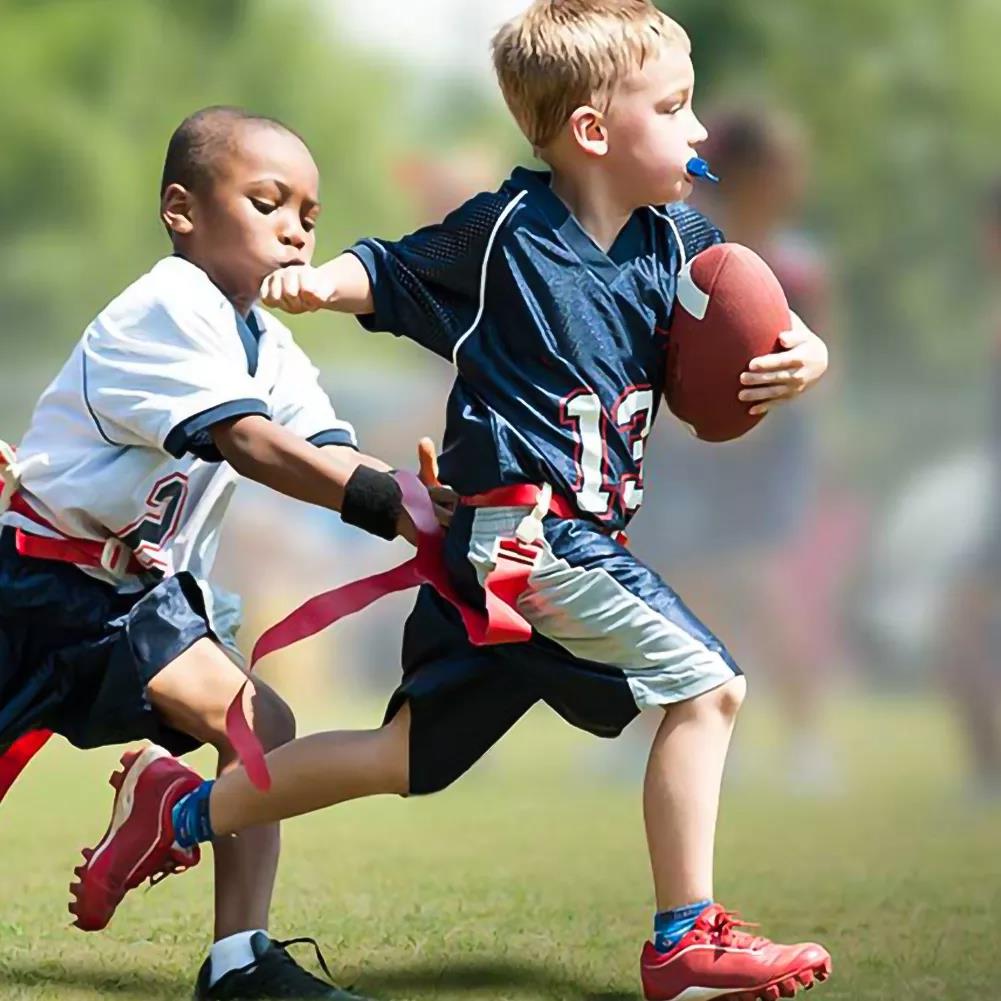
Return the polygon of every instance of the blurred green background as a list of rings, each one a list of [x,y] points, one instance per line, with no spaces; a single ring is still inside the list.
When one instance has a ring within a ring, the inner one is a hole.
[[[55,360],[92,312],[165,247],[157,217],[156,183],[166,139],[181,117],[205,103],[238,103],[288,120],[308,138],[323,170],[328,210],[322,226],[321,251],[334,251],[361,233],[396,231],[411,221],[389,167],[415,147],[437,148],[481,136],[513,155],[522,145],[484,78],[471,87],[464,67],[437,66],[433,74],[358,42],[358,33],[343,22],[356,11],[347,3],[301,0],[5,0],[0,9],[5,54],[0,77],[7,99],[0,110],[4,141],[0,186],[4,334]],[[988,0],[909,0],[845,1],[781,0],[757,7],[718,0],[680,0],[663,6],[687,25],[694,40],[701,106],[737,88],[796,109],[815,146],[815,215],[842,258],[844,286],[860,322],[846,325],[858,365],[948,384],[968,373],[977,349],[968,297],[976,254],[969,223],[978,214],[977,192],[997,165],[996,130],[1001,117],[1001,69],[992,51],[1001,26],[1001,6]],[[398,34],[400,23],[385,23],[364,32]],[[485,33],[472,53],[487,65]],[[500,3],[495,21],[513,5]],[[398,6],[419,11],[421,0]]]
[[[4,387],[0,418],[10,437],[18,433],[46,376],[94,313],[167,247],[157,217],[157,180],[166,139],[183,116],[206,103],[237,103],[287,120],[309,139],[323,172],[327,210],[318,235],[320,256],[335,252],[363,233],[397,234],[415,221],[413,192],[400,191],[398,165],[416,152],[438,154],[460,145],[485,144],[497,154],[496,184],[509,161],[528,152],[499,102],[486,70],[488,29],[518,5],[506,0],[463,5],[432,0],[383,5],[337,0],[3,0],[0,7],[3,156],[0,160],[0,328],[19,377]],[[846,1],[780,0],[754,6],[721,0],[682,0],[666,6],[693,34],[702,109],[721,96],[746,93],[794,111],[809,133],[814,174],[809,219],[831,252],[843,301],[837,361],[846,405],[832,435],[851,446],[850,464],[860,477],[884,486],[901,464],[920,461],[930,447],[947,447],[957,434],[974,437],[983,418],[983,386],[974,374],[985,358],[982,257],[977,223],[985,181],[998,169],[995,137],[1001,117],[1001,69],[991,50],[1001,28],[1001,6],[991,0],[908,0]],[[381,340],[353,337],[348,353],[308,321],[297,328],[305,344],[321,361],[356,364],[375,353],[381,366],[404,368],[414,356],[388,350]],[[414,27],[469,37],[420,61],[424,35]],[[902,438],[893,432],[903,411],[916,434]]]

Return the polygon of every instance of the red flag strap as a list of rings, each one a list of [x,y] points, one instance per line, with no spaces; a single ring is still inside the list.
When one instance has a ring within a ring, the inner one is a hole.
[[[516,609],[517,599],[526,588],[539,544],[528,545],[512,540],[502,540],[497,556],[497,565],[485,582],[486,612],[474,608],[459,596],[446,571],[443,546],[444,536],[426,489],[413,473],[402,471],[395,474],[403,493],[403,506],[418,530],[417,555],[395,568],[342,586],[310,599],[262,635],[255,644],[248,669],[250,673],[264,657],[318,633],[334,623],[370,605],[382,596],[428,583],[458,610],[472,643],[476,645],[523,642],[531,637],[531,626]],[[246,716],[243,699],[249,681],[243,685],[227,711],[227,730],[232,744],[255,786],[265,791],[271,786],[263,749]]]

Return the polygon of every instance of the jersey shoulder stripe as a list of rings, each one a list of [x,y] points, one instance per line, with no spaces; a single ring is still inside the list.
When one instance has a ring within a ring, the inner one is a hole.
[[[528,192],[522,191],[513,198],[507,201],[494,222],[483,253],[479,290],[479,303],[476,315],[471,325],[458,339],[453,349],[452,358],[454,364],[458,365],[458,353],[463,344],[472,334],[480,324],[485,309],[487,280],[491,255],[495,241],[506,221],[525,197]],[[498,204],[497,196],[494,196],[494,207]]]
[[[683,255],[683,265],[698,254],[712,246],[724,242],[726,236],[706,216],[686,203],[680,202],[664,206],[651,206],[651,211],[670,226]]]

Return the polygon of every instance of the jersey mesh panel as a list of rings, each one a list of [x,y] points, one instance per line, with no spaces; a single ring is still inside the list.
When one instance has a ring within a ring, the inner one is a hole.
[[[449,219],[442,226],[432,227],[419,231],[406,241],[404,254],[390,258],[389,263],[395,278],[430,319],[448,329],[455,330],[464,323],[449,301],[454,295],[458,302],[468,297],[468,287],[478,286],[484,256],[490,236],[509,200],[503,196],[492,194],[477,200],[478,204],[466,206],[460,225],[449,225]],[[456,287],[456,263],[465,263],[469,270],[464,269],[467,279],[462,288]]]
[[[666,211],[677,227],[683,242],[687,261],[706,249],[723,241],[724,235],[707,218],[697,211],[682,203],[667,206]]]

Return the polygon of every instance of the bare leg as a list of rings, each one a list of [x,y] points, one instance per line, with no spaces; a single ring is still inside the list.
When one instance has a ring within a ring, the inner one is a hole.
[[[391,722],[378,730],[329,732],[301,738],[268,754],[266,760],[273,781],[267,794],[257,790],[242,769],[225,775],[218,780],[213,790],[210,804],[212,828],[219,835],[229,834],[262,824],[303,814],[344,801],[377,794],[406,795],[409,791],[409,744],[410,710],[405,705]]]
[[[713,860],[720,791],[725,760],[736,716],[746,692],[746,679],[739,677],[695,699],[667,707],[652,747],[644,787],[644,812],[658,911],[662,911],[713,897]]]
[[[225,712],[247,677],[214,642],[202,639],[155,677],[148,688],[149,699],[170,726],[215,746],[219,754],[218,775],[229,774],[240,765],[226,735]],[[277,823],[248,830],[241,838],[219,838],[214,841],[215,883],[215,941],[242,931],[267,928],[280,848],[280,835]],[[249,713],[255,731],[265,748],[275,748],[295,738],[295,722],[289,709],[271,689],[257,681]]]

